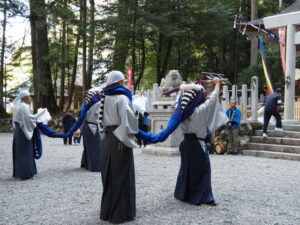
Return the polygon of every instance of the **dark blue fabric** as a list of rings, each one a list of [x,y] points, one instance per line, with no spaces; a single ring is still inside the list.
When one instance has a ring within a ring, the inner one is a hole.
[[[106,96],[107,95],[123,95],[127,96],[131,103],[132,101],[132,94],[130,90],[123,86],[118,84],[119,83],[117,83],[110,85],[106,86],[103,90]]]
[[[274,111],[276,110],[268,111],[270,110],[265,110],[264,115],[264,120],[263,133],[266,133],[267,135],[267,130],[268,126],[271,116],[274,116],[276,119],[276,127],[278,128],[282,128],[282,124],[281,117],[279,113],[280,112]]]
[[[89,127],[88,123],[84,122],[82,130],[83,138],[83,144],[84,150],[82,155],[81,166],[81,167],[93,172],[101,172],[101,153],[100,155],[101,149],[101,143],[102,141],[100,135],[100,133],[98,127],[95,136]]]
[[[13,177],[18,178],[29,178],[36,174],[37,174],[37,170],[35,161],[34,156],[33,140],[28,140],[25,135],[20,126],[19,123],[15,123],[14,133],[13,140]]]
[[[164,129],[158,134],[147,133],[141,130],[135,135],[138,139],[142,139],[144,142],[149,143],[156,143],[165,141],[171,133],[175,131],[175,130],[179,125],[182,122],[192,115],[196,107],[203,103],[205,100],[204,96],[202,91],[199,91],[193,100],[190,101],[186,106],[182,112],[181,107],[181,97],[179,98],[177,106],[168,122],[168,126]]]
[[[181,143],[179,149],[181,157],[181,162],[180,169],[178,175],[174,196],[176,199],[197,205],[202,204],[209,203],[213,203],[214,201],[211,184],[211,168],[209,156],[209,152],[202,148],[195,134],[189,134],[185,135],[184,139]]]
[[[42,142],[39,130],[40,129],[36,128],[35,127],[32,139],[33,140],[34,156],[35,159],[40,159],[42,156]]]
[[[231,108],[227,109],[226,113],[227,117],[231,120],[227,123],[232,123],[232,125],[230,128],[227,124],[226,129],[230,130],[233,129],[240,128],[241,114],[241,113],[240,109],[236,107],[233,117],[233,118],[230,119],[231,113],[232,113],[232,109]]]
[[[63,138],[67,137],[67,134],[59,133],[57,133],[49,128],[48,126],[42,123],[37,123],[37,126],[42,133],[49,137],[58,138]]]
[[[267,110],[272,111],[272,110],[276,111],[278,106],[282,105],[281,104],[280,102],[278,105],[277,101],[280,100],[281,100],[281,96],[277,93],[271,93],[273,94],[269,94],[266,99],[265,106],[265,110]]]

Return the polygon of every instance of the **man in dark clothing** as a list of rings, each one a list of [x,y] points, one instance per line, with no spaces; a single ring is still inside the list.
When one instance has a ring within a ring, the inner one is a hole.
[[[145,111],[143,116],[140,112],[139,115],[139,129],[141,129],[143,131],[148,132],[148,115],[150,115],[146,112]],[[145,143],[147,142],[145,142],[140,139],[138,139],[138,144],[140,147],[141,149],[143,143],[144,145],[145,148],[147,144]]]
[[[274,130],[281,131],[283,131],[282,126],[281,117],[279,113],[281,106],[282,102],[281,97],[281,92],[282,92],[280,88],[277,88],[275,92],[269,95],[268,96],[266,99],[264,115],[264,116],[263,137],[268,137],[267,130],[268,126],[271,116],[274,116],[276,119],[276,126]]]
[[[63,116],[62,121],[63,125],[64,133],[67,133],[76,121],[76,120],[74,116],[74,110],[70,110]],[[69,137],[69,145],[72,145],[72,137],[73,136]],[[67,142],[67,138],[64,138],[64,143],[66,146]]]

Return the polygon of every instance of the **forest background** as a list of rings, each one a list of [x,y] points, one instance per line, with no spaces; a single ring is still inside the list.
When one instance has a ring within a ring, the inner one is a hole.
[[[58,113],[70,108],[76,82],[80,82],[82,86],[82,93],[91,87],[103,82],[105,73],[111,70],[119,70],[126,73],[126,68],[131,67],[133,75],[133,86],[138,89],[142,88],[151,89],[153,83],[159,83],[169,69],[178,69],[184,81],[194,81],[200,78],[202,71],[221,73],[228,77],[232,83],[239,84],[250,83],[251,76],[257,75],[260,80],[260,90],[263,91],[265,82],[260,57],[257,51],[257,39],[249,41],[238,29],[234,29],[234,22],[243,22],[274,15],[294,2],[293,0],[284,0],[280,9],[279,1],[273,0],[51,0],[47,1],[43,0],[0,0],[1,35],[0,40],[0,117],[6,116],[4,100],[14,89],[8,90],[7,84],[13,84],[19,71],[32,81],[32,91],[34,95],[34,109],[46,106],[51,113]],[[266,46],[267,64],[275,86],[283,87],[283,76],[278,45],[267,41]],[[30,24],[30,30],[26,33],[31,36],[29,44],[24,41],[18,44],[6,36],[9,26],[14,27],[15,18],[22,18]],[[58,96],[65,96],[68,92],[68,98],[58,98]]]

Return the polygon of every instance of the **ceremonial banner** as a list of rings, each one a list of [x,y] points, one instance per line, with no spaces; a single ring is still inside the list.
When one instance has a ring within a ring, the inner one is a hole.
[[[265,50],[264,48],[262,36],[260,36],[258,37],[259,43],[259,47],[261,55],[262,60],[262,64],[266,80],[268,92],[270,94],[274,92],[271,79],[269,72],[267,68],[265,56]]]
[[[128,82],[127,87],[131,92],[132,90],[132,69],[130,66],[127,70]]]
[[[284,77],[286,76],[286,44],[285,46],[286,38],[286,27],[282,27],[278,28],[278,34],[280,42],[280,51],[282,66]]]

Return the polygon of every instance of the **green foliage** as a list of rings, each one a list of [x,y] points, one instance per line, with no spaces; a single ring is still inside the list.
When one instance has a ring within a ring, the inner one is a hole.
[[[74,55],[76,51],[76,40],[77,34],[86,35],[88,40],[91,35],[88,28],[95,24],[95,36],[93,64],[94,74],[94,86],[102,83],[105,79],[104,75],[109,70],[118,69],[126,73],[125,67],[134,67],[134,85],[151,89],[154,82],[170,69],[178,69],[184,80],[193,81],[200,79],[202,71],[224,73],[233,83],[235,71],[237,75],[238,84],[249,83],[251,76],[258,75],[261,82],[260,90],[264,89],[265,82],[260,57],[256,65],[249,67],[250,55],[250,44],[246,37],[236,31],[233,27],[233,22],[242,2],[241,11],[243,18],[250,20],[250,1],[224,0],[130,0],[96,1],[96,10],[95,21],[92,23],[88,13],[86,32],[82,34],[82,19],[80,15],[80,8],[82,1],[86,1],[88,9],[91,7],[88,0],[71,0],[67,1],[61,0],[49,0],[46,9],[37,13],[47,15],[49,55],[47,57],[50,63],[53,80],[58,80],[61,75],[61,67],[65,64],[67,71],[67,77],[66,82],[70,82],[70,75],[73,68]],[[283,78],[278,46],[267,42],[266,46],[267,64],[275,86],[282,86]],[[258,13],[260,18],[278,13],[278,1],[270,0],[258,0]],[[23,66],[25,61],[28,65],[29,48],[23,46],[17,50],[11,47],[14,56],[11,65],[16,67]],[[7,0],[10,14],[12,16],[29,14],[28,10],[20,0]],[[62,61],[62,26],[63,22],[67,24],[67,36],[65,52],[66,57]],[[79,47],[79,55],[77,77],[81,76],[82,38]],[[283,9],[291,4],[294,0],[284,0]],[[0,0],[0,11],[3,5],[4,0]],[[26,57],[21,57],[24,52]]]

